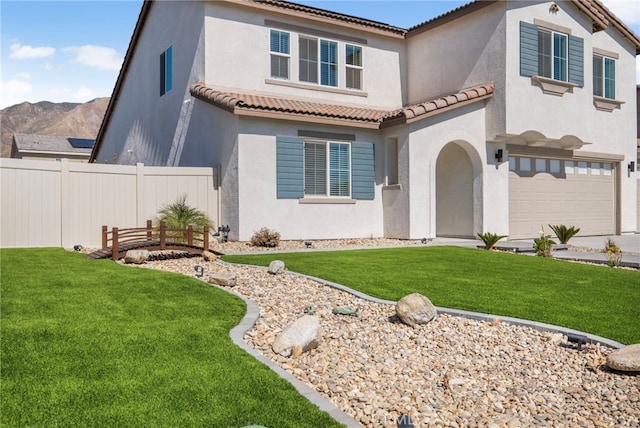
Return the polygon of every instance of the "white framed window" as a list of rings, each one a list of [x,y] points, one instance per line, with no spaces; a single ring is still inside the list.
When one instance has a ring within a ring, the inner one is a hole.
[[[519,160],[519,163],[520,171],[527,172],[531,171],[531,158],[523,157],[522,156]]]
[[[512,156],[509,156],[508,161],[509,159],[509,171],[516,171],[516,162],[517,158]]]
[[[615,60],[611,58],[599,55],[593,55],[593,95],[615,100]]]
[[[612,164],[606,163],[604,164],[603,165],[603,175],[606,176],[611,176],[612,174]]]
[[[588,172],[588,163],[586,162],[578,162],[578,174],[581,175],[586,175]]]
[[[304,145],[304,194],[311,196],[351,197],[351,162],[350,143],[312,140],[305,140]]]
[[[362,56],[362,47],[348,44],[346,44],[345,47],[346,82],[345,83],[347,88],[361,90],[362,88],[362,75],[363,71]]]
[[[564,161],[565,173],[566,174],[574,174],[575,172],[575,166],[574,161]]]
[[[600,169],[601,168],[600,163],[593,162],[592,164],[591,162],[591,174],[594,175],[600,175],[601,172]]]
[[[538,31],[538,75],[561,81],[568,81],[568,35],[545,29],[539,28]]]
[[[535,171],[538,172],[546,172],[546,159],[535,159]]]
[[[271,64],[270,66],[272,78],[289,79],[290,46],[290,36],[288,32],[286,32],[275,30],[270,30],[270,46]]]
[[[338,87],[338,57],[337,42],[325,40],[320,40],[320,85]]]
[[[550,172],[553,173],[560,173],[560,160],[555,159],[551,159],[549,162],[550,166]]]
[[[318,39],[302,36],[301,36],[299,38],[299,81],[313,83],[318,83]]]

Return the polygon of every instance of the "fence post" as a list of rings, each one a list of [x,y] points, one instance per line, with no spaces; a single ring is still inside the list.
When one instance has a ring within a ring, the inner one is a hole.
[[[209,250],[209,228],[208,226],[204,226],[203,235],[203,249],[207,251]]]
[[[147,233],[147,240],[151,240],[152,238],[152,222],[151,220],[147,220],[147,227],[146,225]]]
[[[118,260],[118,255],[119,251],[118,244],[118,228],[113,226],[112,231],[112,258],[114,261]]]
[[[187,244],[189,245],[193,245],[193,227],[192,225],[188,225],[187,230]]]
[[[107,248],[108,246],[108,229],[106,225],[103,225],[102,228],[102,248],[103,250]]]
[[[164,221],[163,220],[160,224],[160,249],[163,250],[165,249],[166,239],[166,222]]]

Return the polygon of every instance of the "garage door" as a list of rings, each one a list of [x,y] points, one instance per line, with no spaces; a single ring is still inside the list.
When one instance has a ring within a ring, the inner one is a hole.
[[[510,239],[530,238],[538,236],[542,226],[553,236],[547,225],[562,224],[581,228],[580,235],[597,235],[614,234],[616,221],[615,208],[615,185],[613,164],[604,162],[575,161],[514,156],[509,158],[509,197]]]

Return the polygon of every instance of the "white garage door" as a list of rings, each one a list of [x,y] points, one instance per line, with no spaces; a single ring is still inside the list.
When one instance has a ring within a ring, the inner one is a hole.
[[[580,228],[580,235],[597,235],[614,234],[616,221],[615,208],[615,185],[613,164],[605,162],[571,161],[565,160],[515,156],[509,158],[509,197],[510,239],[530,238],[538,236],[542,226],[553,236],[553,232],[549,230],[548,225],[562,224]]]

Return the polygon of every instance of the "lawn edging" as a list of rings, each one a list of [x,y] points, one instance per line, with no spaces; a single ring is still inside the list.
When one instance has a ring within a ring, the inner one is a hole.
[[[336,421],[350,427],[363,427],[361,425],[316,391],[295,377],[245,342],[244,337],[245,333],[253,328],[260,314],[258,306],[251,300],[229,288],[227,288],[214,284],[209,283],[207,284],[224,291],[235,295],[243,300],[247,306],[247,311],[245,315],[238,325],[231,329],[229,334],[233,342],[243,350],[251,355],[285,380],[294,386],[298,392],[321,410],[327,413]],[[233,266],[240,266],[218,260],[217,262],[223,263]],[[246,265],[249,267],[255,267],[257,266]]]

